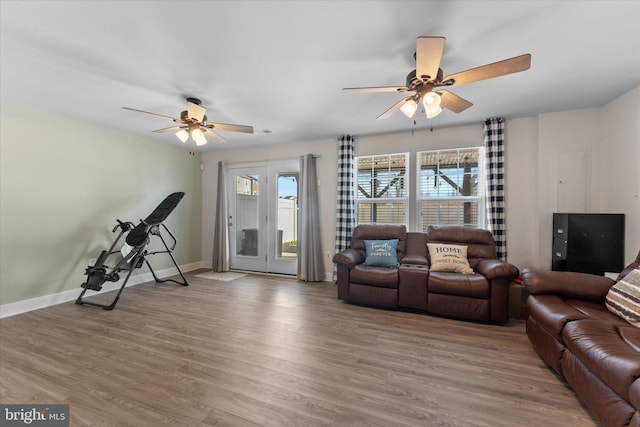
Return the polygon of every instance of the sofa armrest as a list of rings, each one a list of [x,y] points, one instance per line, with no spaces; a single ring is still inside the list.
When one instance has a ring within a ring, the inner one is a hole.
[[[561,296],[567,298],[572,298],[598,302],[604,301],[608,291],[615,281],[607,277],[584,273],[560,271],[536,271],[525,268],[522,275],[524,285],[528,293],[533,295],[550,294]]]
[[[347,249],[340,252],[333,257],[333,262],[339,264],[344,265],[350,270],[354,268],[355,266],[364,262],[366,257],[364,253],[361,251],[353,249]]]
[[[475,267],[476,271],[485,277],[490,280],[497,278],[505,278],[509,280],[516,279],[519,275],[519,269],[513,265],[501,260],[493,259],[484,259],[479,261]]]

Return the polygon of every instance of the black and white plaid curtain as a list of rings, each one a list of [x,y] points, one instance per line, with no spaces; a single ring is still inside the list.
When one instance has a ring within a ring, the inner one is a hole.
[[[504,175],[504,119],[500,118],[485,119],[484,126],[484,141],[486,153],[486,175],[487,221],[489,229],[492,233],[496,242],[497,258],[503,260],[507,259],[505,208]]]
[[[338,164],[337,197],[336,229],[335,248],[336,253],[348,248],[350,243],[352,233],[355,223],[355,205],[354,182],[354,138],[350,135],[346,135],[339,138],[338,149]],[[333,280],[336,281],[336,270],[334,264]]]

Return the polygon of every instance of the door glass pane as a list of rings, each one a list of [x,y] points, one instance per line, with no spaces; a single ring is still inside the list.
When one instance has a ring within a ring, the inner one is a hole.
[[[244,175],[240,176],[236,176],[235,206],[236,216],[236,255],[253,256],[258,256],[258,238],[259,216],[258,202],[259,184],[259,175]]]
[[[277,185],[278,197],[277,218],[276,255],[277,258],[288,259],[297,259],[298,207],[298,173],[283,173],[278,175]]]

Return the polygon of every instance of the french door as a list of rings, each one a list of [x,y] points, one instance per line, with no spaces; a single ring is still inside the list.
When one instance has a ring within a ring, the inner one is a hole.
[[[228,165],[228,191],[230,251],[230,267],[233,269],[296,275],[297,269],[298,193],[299,173],[299,160],[237,165]]]

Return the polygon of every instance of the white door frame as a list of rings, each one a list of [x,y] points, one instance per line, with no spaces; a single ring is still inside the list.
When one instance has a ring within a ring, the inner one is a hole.
[[[278,254],[281,243],[278,238],[278,178],[281,174],[292,173],[299,173],[300,163],[299,159],[285,160],[227,165],[229,220],[230,252],[230,265],[231,269],[295,275],[297,271],[297,257],[284,257]],[[236,176],[258,175],[257,218],[257,255],[238,254],[238,236],[236,227],[238,216],[236,209]]]

